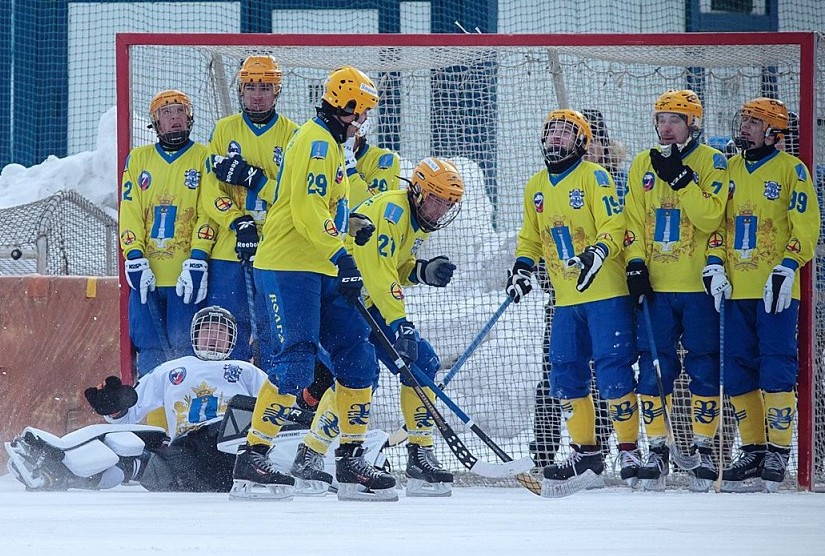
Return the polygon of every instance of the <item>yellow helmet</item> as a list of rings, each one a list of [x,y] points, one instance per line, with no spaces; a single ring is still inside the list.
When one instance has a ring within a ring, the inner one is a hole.
[[[191,131],[194,120],[192,105],[191,101],[187,95],[179,90],[171,89],[158,92],[150,101],[149,114],[152,125],[162,143],[168,146],[180,146],[187,142]],[[161,132],[159,125],[159,114],[161,109],[171,105],[181,105],[186,109],[187,125],[186,130],[181,130],[166,132]]]
[[[653,115],[653,121],[655,126],[658,113],[675,113],[684,116],[688,127],[695,132],[700,132],[702,128],[703,107],[697,94],[691,90],[686,89],[684,90],[671,90],[661,95],[654,104]]]
[[[464,181],[458,170],[452,163],[433,157],[428,157],[419,162],[412,172],[412,178],[409,182],[409,193],[411,197],[411,202],[418,222],[425,231],[430,232],[446,227],[457,215],[461,208],[461,203],[465,189]]]
[[[769,128],[765,133],[772,132],[777,135],[777,139],[781,138],[784,133],[787,132],[789,125],[789,117],[787,107],[779,100],[762,97],[744,102],[740,111],[741,115],[755,118],[761,120],[767,124]]]
[[[277,98],[281,90],[282,72],[274,57],[267,55],[251,55],[244,60],[238,74],[238,95],[240,106],[253,122],[259,123],[268,120],[274,111]],[[248,107],[244,99],[245,84],[263,83],[272,85],[274,96],[273,101],[256,109]]]
[[[332,71],[325,83],[322,99],[334,107],[349,114],[361,114],[368,109],[373,109],[377,106],[379,98],[374,84],[370,78],[355,67],[345,66]]]
[[[553,164],[561,162],[573,156],[581,156],[586,153],[593,138],[590,124],[583,114],[577,110],[567,109],[559,109],[549,112],[544,122],[541,143],[546,162]],[[575,152],[560,145],[556,146],[546,144],[552,122],[561,122],[570,124],[574,128],[575,138]]]

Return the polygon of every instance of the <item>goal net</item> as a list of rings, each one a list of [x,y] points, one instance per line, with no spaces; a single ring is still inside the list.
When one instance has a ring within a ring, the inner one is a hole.
[[[378,86],[381,96],[369,142],[398,151],[405,176],[419,159],[431,154],[455,160],[468,185],[463,210],[452,226],[433,234],[419,256],[448,255],[459,267],[449,288],[409,288],[406,292],[411,319],[437,350],[446,373],[504,299],[503,288],[521,222],[522,190],[529,177],[543,167],[539,146],[542,121],[550,110],[566,106],[593,114],[596,140],[607,147],[609,157],[603,160],[621,186],[633,155],[657,142],[650,114],[654,100],[665,90],[691,88],[701,95],[705,111],[703,140],[723,150],[728,142],[732,117],[743,101],[758,96],[778,97],[800,116],[801,156],[818,175],[820,196],[825,162],[825,113],[813,111],[815,106],[825,106],[825,58],[820,36],[798,33],[716,35],[370,35],[360,36],[120,34],[118,40],[119,155],[123,160],[129,148],[154,141],[147,114],[149,100],[159,89],[178,88],[192,96],[195,112],[194,140],[206,142],[215,120],[237,111],[236,74],[241,59],[252,53],[275,55],[285,73],[277,110],[299,123],[313,115],[329,71],[347,63],[366,71]],[[514,458],[525,456],[538,433],[560,461],[569,453],[568,439],[557,404],[540,402],[536,432],[537,386],[542,380],[545,319],[553,312],[548,295],[538,288],[520,304],[512,305],[447,387],[447,394]],[[825,339],[825,274],[811,270],[821,266],[822,244],[815,262],[808,266],[799,335],[801,356],[799,407],[788,487],[825,486],[825,377],[821,362]],[[372,425],[392,432],[401,426],[397,379],[384,369],[373,407]],[[686,376],[681,376],[674,399],[675,428],[686,452],[690,435]],[[445,408],[444,413],[472,451],[490,462],[496,457]],[[436,441],[439,459],[456,473],[462,470],[443,442]],[[608,475],[617,476],[611,465],[616,456],[615,437],[606,435]],[[389,449],[394,469],[402,469],[407,451]],[[737,436],[729,407],[725,419],[728,443]],[[457,480],[479,485],[486,480],[464,473]]]

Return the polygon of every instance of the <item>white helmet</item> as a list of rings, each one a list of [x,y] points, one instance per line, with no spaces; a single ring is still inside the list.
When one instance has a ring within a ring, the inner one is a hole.
[[[194,353],[200,359],[210,361],[219,361],[227,359],[234,348],[237,336],[237,325],[234,316],[224,308],[217,306],[210,306],[200,310],[194,315],[191,325],[191,342]]]

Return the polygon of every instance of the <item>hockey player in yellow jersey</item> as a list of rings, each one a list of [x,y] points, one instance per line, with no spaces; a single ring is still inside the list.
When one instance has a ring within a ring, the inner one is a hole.
[[[350,183],[350,205],[353,209],[372,196],[385,191],[400,189],[400,160],[398,155],[391,150],[368,144],[367,136],[372,126],[372,121],[368,119],[359,131],[345,143],[344,147],[346,170]]]
[[[629,173],[629,189],[625,200],[627,281],[631,296],[640,306],[645,297],[650,312],[654,342],[658,353],[665,397],[669,400],[681,368],[676,349],[680,341],[686,351],[684,369],[690,377],[691,405],[694,451],[699,451],[701,463],[693,472],[690,490],[706,491],[717,474],[712,455],[712,440],[716,432],[720,409],[718,397],[719,379],[719,318],[713,302],[724,294],[715,297],[705,294],[703,276],[711,277],[721,269],[718,260],[708,257],[708,246],[721,242],[716,231],[721,222],[727,195],[727,161],[722,153],[698,141],[702,131],[703,106],[697,95],[688,89],[664,92],[654,103],[653,122],[661,146],[640,152],[632,162]],[[663,490],[669,469],[670,453],[666,441],[666,429],[645,319],[637,318],[637,340],[640,352],[638,393],[650,448],[645,462],[640,469],[638,477],[645,490]]]
[[[624,277],[622,251],[625,223],[612,178],[603,167],[581,159],[593,137],[589,124],[579,111],[563,109],[550,112],[545,121],[541,141],[546,169],[535,174],[527,183],[524,194],[524,219],[518,238],[515,263],[508,276],[506,290],[516,303],[533,288],[529,276],[542,256],[556,296],[549,355],[552,371],[550,375],[551,395],[560,399],[574,450],[567,460],[544,468],[544,481],[555,482],[571,480],[589,470],[598,475],[603,472],[604,464],[595,429],[595,408],[590,394],[591,360],[595,363],[596,382],[602,397],[607,403],[619,445],[622,479],[632,483],[638,468],[638,411],[632,365],[636,359],[636,344],[633,329],[633,308]]]
[[[373,82],[357,68],[347,66],[334,70],[327,79],[317,116],[302,124],[288,144],[254,265],[260,305],[266,309],[256,316],[267,332],[261,334],[262,367],[269,376],[257,399],[246,444],[239,450],[234,471],[234,496],[255,496],[258,489],[277,498],[290,498],[294,493],[294,478],[279,472],[268,463],[266,453],[300,391],[312,382],[315,363],[321,346],[330,354],[335,380],[337,413],[340,417],[341,443],[336,452],[336,474],[339,499],[397,500],[394,477],[370,465],[364,458],[363,442],[369,421],[372,387],[379,371],[374,349],[368,340],[370,329],[353,305],[361,294],[362,278],[353,258],[345,249],[344,240],[349,228],[348,188],[342,144],[355,133],[379,100]],[[362,244],[369,239],[371,224],[365,225],[355,239]],[[359,218],[361,225],[369,219]]]
[[[192,354],[188,331],[193,316],[207,295],[208,259],[215,236],[214,225],[199,209],[199,197],[201,190],[201,173],[207,154],[206,147],[189,139],[194,119],[191,101],[185,93],[177,90],[165,90],[156,94],[150,102],[149,115],[158,138],[158,143],[134,148],[128,156],[123,174],[119,219],[120,245],[125,261],[125,277],[130,288],[129,311],[130,338],[137,352],[136,366],[138,375],[142,375],[169,359]]]
[[[350,248],[358,266],[363,269],[364,284],[369,294],[367,306],[387,337],[396,339],[394,348],[408,365],[413,365],[432,380],[440,367],[440,361],[431,344],[420,337],[406,311],[403,287],[418,284],[444,288],[450,282],[455,268],[447,256],[438,256],[431,259],[416,259],[417,251],[431,233],[447,226],[460,211],[464,188],[463,179],[453,164],[436,158],[426,158],[415,167],[407,190],[384,192],[372,197],[359,206],[359,212],[375,223],[376,231],[365,245],[352,244]],[[401,407],[408,435],[407,496],[451,496],[453,476],[441,467],[433,452],[433,421],[407,380],[402,376],[400,397]],[[329,389],[323,396],[311,428],[299,450],[292,469],[297,489],[305,488],[309,493],[324,493],[331,477],[322,475],[323,455],[339,432],[335,425],[340,419],[335,410],[335,390]],[[391,370],[395,370],[393,359],[380,348],[376,348],[380,360]],[[380,345],[377,338],[371,336],[372,345]]]
[[[795,388],[798,375],[797,327],[800,301],[799,269],[813,258],[819,235],[820,210],[809,170],[797,157],[776,149],[776,144],[788,130],[788,110],[781,101],[767,98],[755,98],[744,103],[733,119],[732,135],[741,152],[729,160],[731,194],[726,213],[726,237],[724,247],[715,251],[723,259],[733,290],[725,311],[725,387],[734,408],[742,445],[739,456],[723,473],[723,490],[740,490],[749,482],[762,482],[768,491],[775,492],[784,479],[790,451],[796,410]]]
[[[209,144],[211,155],[204,176],[202,207],[218,225],[216,244],[211,256],[210,284],[207,303],[227,308],[237,319],[239,335],[235,355],[237,359],[250,360],[253,354],[250,340],[252,323],[249,307],[255,297],[250,262],[257,248],[259,230],[263,225],[273,194],[277,176],[286,146],[298,125],[275,109],[281,89],[282,73],[276,59],[266,55],[252,55],[244,60],[238,73],[238,96],[241,112],[217,120]]]

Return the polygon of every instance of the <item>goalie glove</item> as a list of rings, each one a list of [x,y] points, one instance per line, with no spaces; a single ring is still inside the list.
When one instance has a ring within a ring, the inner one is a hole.
[[[346,172],[347,176],[354,174],[357,170],[356,166],[357,162],[354,151],[355,137],[350,137],[343,144]]]
[[[397,338],[393,348],[403,360],[408,367],[418,359],[418,348],[419,336],[413,324],[408,321],[403,321],[398,325],[397,332]]]
[[[155,291],[156,283],[155,276],[150,267],[149,262],[146,258],[138,258],[130,260],[126,260],[124,264],[126,280],[130,288],[140,293],[141,304],[146,304],[148,300],[148,291]]]
[[[667,145],[662,147],[661,151],[654,148],[650,149],[650,157],[653,168],[658,177],[669,184],[671,188],[675,191],[682,189],[691,183],[694,179],[694,172],[690,167],[683,164],[681,157],[681,151],[677,145]]]
[[[447,256],[439,256],[429,260],[420,259],[416,261],[413,273],[416,283],[423,283],[435,287],[446,287],[452,279],[454,271],[457,267],[451,262]]]
[[[732,287],[726,275],[724,267],[719,264],[710,264],[705,266],[702,273],[702,277],[704,288],[707,294],[713,296],[716,310],[720,313],[720,307],[723,299],[730,299],[732,291]]]
[[[585,291],[592,283],[595,277],[601,268],[605,259],[607,258],[607,251],[599,244],[587,246],[583,252],[567,261],[567,267],[579,267],[580,273],[576,288],[580,292]]]
[[[176,286],[176,294],[181,297],[184,304],[199,304],[205,299],[207,292],[208,264],[205,260],[191,259],[184,260],[181,273],[178,278]],[[193,292],[195,296],[193,302]]]
[[[775,266],[765,285],[763,296],[764,306],[766,313],[772,313],[777,314],[790,307],[792,299],[792,290],[796,272],[791,268],[781,264]]]
[[[522,261],[517,260],[512,269],[508,271],[508,277],[505,292],[512,298],[514,303],[517,303],[532,290],[531,276],[532,268]]]
[[[368,242],[375,230],[375,227],[371,220],[365,215],[352,212],[349,216],[349,234],[354,237],[355,245],[362,246]]]
[[[259,240],[257,229],[254,219],[248,215],[244,215],[234,220],[231,227],[236,231],[236,246],[235,250],[240,261],[245,262],[249,262],[253,261],[256,253]]]
[[[137,403],[138,396],[134,387],[122,384],[121,379],[115,376],[110,376],[105,379],[104,383],[97,387],[89,387],[84,392],[84,396],[89,404],[97,414],[105,416],[116,416],[125,412]]]
[[[239,155],[228,157],[212,155],[212,163],[215,175],[219,180],[232,185],[241,186],[254,192],[260,191],[266,183],[267,179],[262,169],[249,164]]]

